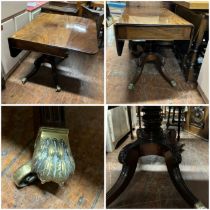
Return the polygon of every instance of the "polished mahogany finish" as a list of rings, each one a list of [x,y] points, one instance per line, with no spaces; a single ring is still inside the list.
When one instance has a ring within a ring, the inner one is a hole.
[[[184,25],[184,26],[188,25],[192,26],[191,25],[189,22],[182,18],[176,15],[176,14],[165,8],[147,7],[134,7],[130,6],[132,7],[126,7],[126,8],[122,16],[117,23],[118,24],[135,24],[140,25],[144,24],[149,25],[175,25]]]
[[[193,25],[189,22],[167,9],[162,7],[135,7],[131,6],[126,8],[120,19],[115,23],[114,28],[115,32],[116,44],[118,56],[121,56],[123,49],[125,40],[140,41],[138,40],[157,41],[162,40],[166,41],[179,40],[190,40],[189,45],[190,47],[193,34]],[[140,62],[138,62],[139,71],[137,71],[135,76],[128,86],[128,89],[134,90],[136,84],[141,75],[145,63],[149,61],[155,62],[157,67],[159,71],[163,77],[172,87],[176,87],[176,82],[171,78],[167,74],[164,68],[164,63],[159,55],[158,56],[150,50],[144,53],[146,54],[140,58]]]
[[[94,21],[89,19],[80,17],[66,15],[52,14],[46,13],[42,13],[30,23],[20,30],[16,32],[13,36],[9,38],[9,43],[11,55],[14,57],[18,55],[20,50],[29,50],[39,52],[46,54],[64,58],[67,54],[68,50],[73,50],[83,52],[83,53],[94,54],[98,52],[97,40],[97,36],[96,25]]]
[[[199,10],[208,10],[209,8],[209,2],[207,1],[175,1],[174,3],[178,5],[182,6],[188,9]]]
[[[123,165],[121,173],[115,184],[113,186],[107,193],[107,207],[125,190],[132,178],[135,172],[137,165],[139,157],[150,155],[164,156],[169,175],[173,183],[177,190],[185,200],[191,207],[198,208],[204,208],[204,206],[193,194],[189,189],[185,183],[183,179],[180,171],[179,166],[182,160],[181,153],[184,145],[179,145],[176,138],[176,131],[173,129],[169,129],[164,131],[161,127],[162,120],[161,111],[161,107],[156,106],[152,107],[146,106],[148,107],[143,107],[142,111],[144,112],[143,119],[144,124],[144,128],[140,128],[137,132],[137,137],[138,139],[134,142],[125,146],[120,152],[118,158],[119,162]]]
[[[68,6],[68,4],[66,5],[61,5],[63,6],[57,5],[50,4],[52,3],[50,1],[49,4],[44,4],[46,5],[42,6],[41,11],[47,13],[59,14],[74,15],[76,16],[77,15],[79,10],[76,8]]]
[[[124,12],[121,18],[114,25],[115,30],[116,44],[119,57],[122,53],[123,48],[124,40],[141,40],[139,39],[148,40],[191,40],[193,29],[193,25],[189,22],[180,17],[174,13],[165,8],[147,7],[127,7]]]
[[[81,52],[91,54],[98,53],[96,24],[93,20],[86,18],[79,17],[66,15],[42,13],[30,23],[17,32],[11,37],[8,39],[9,43],[10,50],[11,56],[15,57],[23,50],[27,50],[34,51],[42,53],[42,56],[40,57],[34,62],[35,68],[30,72],[22,79],[22,83],[24,84],[33,76],[37,73],[43,63],[49,63],[51,66],[53,78],[56,88],[57,93],[62,90],[59,84],[58,79],[56,64],[56,58],[67,58],[69,50],[73,50]]]

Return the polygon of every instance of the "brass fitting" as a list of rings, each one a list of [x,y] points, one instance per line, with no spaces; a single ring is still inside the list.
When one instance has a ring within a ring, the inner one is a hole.
[[[41,127],[39,130],[36,140],[32,160],[17,169],[13,176],[14,181],[17,187],[24,187],[36,180],[38,177],[43,185],[46,182],[54,182],[62,186],[64,183],[75,170],[75,164],[70,148],[68,135],[70,130],[61,128]]]

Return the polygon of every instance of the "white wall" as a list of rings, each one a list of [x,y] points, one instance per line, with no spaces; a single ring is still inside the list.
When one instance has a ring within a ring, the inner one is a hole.
[[[201,68],[198,78],[197,82],[198,82],[199,89],[201,89],[203,93],[201,93],[202,96],[204,94],[207,99],[209,100],[209,45],[208,45],[206,50],[203,62]]]
[[[27,2],[25,1],[2,1],[1,10],[1,20],[2,20],[24,10],[27,8]]]

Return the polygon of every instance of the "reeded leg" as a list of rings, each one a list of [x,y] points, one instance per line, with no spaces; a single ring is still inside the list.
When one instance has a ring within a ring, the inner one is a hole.
[[[119,160],[123,165],[121,173],[118,179],[111,189],[108,191],[107,196],[107,206],[111,204],[125,189],[128,185],[132,178],[135,172],[139,156],[139,153],[137,147],[133,146],[135,143],[125,146],[123,149],[120,153],[119,158]]]
[[[189,205],[193,208],[206,208],[193,194],[189,189],[185,183],[183,179],[180,171],[179,166],[174,156],[171,151],[169,151],[165,153],[165,159],[168,171],[168,172],[173,183],[177,190]]]

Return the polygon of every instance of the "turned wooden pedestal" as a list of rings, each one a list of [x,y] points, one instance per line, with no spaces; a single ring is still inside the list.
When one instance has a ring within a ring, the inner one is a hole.
[[[143,117],[144,127],[137,132],[138,138],[135,142],[127,145],[122,149],[119,155],[119,162],[123,164],[121,173],[118,179],[111,189],[107,192],[107,207],[125,190],[133,176],[134,175],[139,157],[143,156],[152,155],[156,155],[164,157],[169,174],[172,181],[177,190],[185,200],[191,207],[198,208],[205,208],[203,204],[198,200],[188,188],[185,183],[183,179],[180,171],[179,166],[182,160],[181,154],[183,145],[179,145],[176,138],[176,131],[172,129],[164,131],[161,127],[162,118],[161,115],[161,108],[156,106],[157,107],[145,107],[141,110],[145,113]]]

